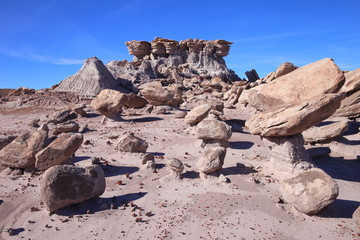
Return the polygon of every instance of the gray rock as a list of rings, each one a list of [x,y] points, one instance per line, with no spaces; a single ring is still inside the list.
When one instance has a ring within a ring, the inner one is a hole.
[[[98,164],[83,168],[75,166],[65,165],[61,165],[59,166],[54,166],[45,171],[40,181],[40,190],[42,199],[48,211],[52,212],[60,208],[73,204],[80,203],[86,200],[102,195],[105,190],[105,184],[106,186],[105,177],[102,168]]]
[[[69,109],[61,109],[63,110],[58,110],[53,113],[52,114],[48,116],[48,123],[54,123],[56,124],[64,122],[70,116],[71,110]]]
[[[320,127],[315,126],[304,131],[302,134],[306,143],[314,144],[317,143],[329,143],[334,139],[339,136],[340,136],[347,130],[348,126],[347,121],[340,121],[342,122],[337,122],[328,124]]]
[[[291,204],[299,211],[308,215],[312,215],[319,212],[334,201],[337,197],[339,193],[339,189],[337,183],[327,174],[323,170],[316,168],[312,168],[292,178],[284,180],[283,184],[280,190],[281,195],[284,201]]]
[[[182,162],[178,159],[176,158],[172,158],[167,161],[168,163],[167,165],[174,171],[180,173],[184,170],[184,166]]]
[[[66,163],[69,159],[77,150],[83,142],[83,135],[78,133],[78,134],[65,133],[60,135],[51,143],[45,148],[36,154],[36,160],[35,167],[40,170],[45,170],[55,165],[60,165]]]

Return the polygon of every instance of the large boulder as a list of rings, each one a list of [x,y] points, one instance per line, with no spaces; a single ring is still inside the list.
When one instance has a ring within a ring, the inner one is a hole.
[[[298,210],[303,213],[310,215],[316,214],[334,201],[337,197],[339,193],[339,189],[337,183],[327,174],[323,170],[316,168],[312,168],[292,178],[284,180],[283,184],[280,190],[281,195],[284,201],[291,204]]]
[[[297,69],[276,79],[276,81],[269,82],[268,84],[263,84],[249,91],[248,95],[249,104],[259,110],[265,110],[278,105],[311,98],[322,94],[333,93],[337,92],[342,86],[345,78],[343,73],[333,61],[332,59],[326,58]]]
[[[36,154],[36,160],[35,167],[40,170],[45,170],[55,165],[60,165],[66,163],[69,159],[77,150],[83,142],[83,135],[78,133],[77,134],[65,133],[60,135],[51,143],[45,148]]]
[[[341,89],[342,92],[351,93],[352,93],[360,89],[360,68],[357,69],[346,73],[345,74],[345,81],[344,85]]]
[[[203,120],[196,126],[195,134],[196,132],[196,136],[198,139],[209,140],[215,140],[226,141],[231,137],[232,133],[231,126],[230,126],[224,122],[216,119],[217,118],[207,118]]]
[[[326,94],[318,96],[309,99],[290,104],[283,104],[263,112],[257,114],[246,121],[246,125],[251,133],[255,135],[270,136],[287,136],[300,133],[330,117],[339,107],[342,99],[344,98],[344,94]]]
[[[140,92],[141,94],[150,104],[155,106],[162,105],[179,106],[183,101],[182,96],[182,92],[179,87],[178,85],[174,84],[170,86],[165,87],[161,85],[161,83],[157,81],[146,83],[140,86]]]
[[[120,137],[116,145],[115,150],[117,150],[121,152],[146,152],[148,145],[146,141],[138,137],[134,136],[134,133],[129,133]]]
[[[40,180],[40,190],[42,199],[48,211],[52,212],[60,208],[70,205],[83,202],[83,201],[102,195],[105,190],[106,183],[104,173],[102,169],[98,164],[83,168],[75,166],[65,165],[60,165],[58,166],[54,166],[45,171]]]
[[[35,164],[35,156],[40,150],[44,148],[48,137],[48,132],[41,130],[35,130],[31,132],[26,132],[17,137],[10,143],[5,146],[0,152],[0,165],[17,168],[25,168]]]
[[[192,125],[196,124],[205,119],[212,108],[211,105],[207,104],[202,104],[204,105],[200,105],[194,108],[189,112],[187,114],[184,119],[185,123]]]
[[[314,144],[317,143],[328,143],[330,142],[335,138],[342,135],[347,129],[348,125],[346,121],[342,121],[338,122],[332,123],[319,127],[315,126],[304,131],[302,134],[306,143]]]
[[[218,146],[210,148],[206,148],[204,152],[204,155],[198,159],[197,166],[198,171],[202,173],[209,174],[217,171],[221,169],[224,163],[224,161],[226,154],[226,148]]]
[[[115,116],[121,109],[125,104],[127,100],[127,98],[126,94],[120,92],[115,90],[108,89],[104,89],[97,95],[95,99],[92,100],[90,106],[94,109],[107,117],[112,118],[116,117]]]
[[[56,124],[61,123],[65,121],[70,117],[71,111],[70,109],[60,109],[58,110],[57,110],[48,116],[48,123],[54,123]]]
[[[277,68],[275,72],[275,76],[273,77],[278,78],[297,69],[299,67],[292,65],[294,64],[289,62],[285,62],[283,63]]]
[[[54,136],[55,135],[58,135],[62,133],[71,132],[78,132],[79,128],[80,128],[79,124],[74,121],[69,121],[67,122],[61,123],[56,125],[56,127],[53,131]]]

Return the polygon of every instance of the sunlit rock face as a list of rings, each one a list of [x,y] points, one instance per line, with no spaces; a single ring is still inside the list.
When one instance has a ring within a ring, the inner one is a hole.
[[[190,39],[179,41],[156,37],[152,42],[134,40],[126,42],[128,48],[129,54],[134,56],[133,62],[121,62],[124,64],[116,64],[112,61],[106,65],[115,78],[129,80],[133,82],[137,81],[142,82],[148,79],[166,78],[170,78],[176,75],[178,80],[180,78],[190,78],[196,76],[200,76],[205,79],[210,79],[215,77],[219,77],[226,81],[232,81],[239,80],[239,77],[232,71],[228,69],[223,58],[229,54],[230,46],[233,43],[223,40],[215,40],[211,41],[195,39]]]

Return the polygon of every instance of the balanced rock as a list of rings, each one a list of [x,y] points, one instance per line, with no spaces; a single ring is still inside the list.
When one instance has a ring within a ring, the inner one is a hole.
[[[292,65],[294,64],[289,62],[285,62],[283,63],[277,68],[275,72],[275,76],[273,77],[278,78],[297,69],[299,67]]]
[[[85,60],[84,64],[81,68],[76,74],[69,77],[60,82],[60,84],[53,91],[68,92],[75,92],[79,94],[90,96],[96,96],[101,90],[106,89],[112,89],[121,91],[125,91],[102,62],[102,61],[95,57],[90,58]]]
[[[40,130],[35,130],[31,132],[26,132],[15,138],[12,142],[8,144],[3,148],[1,149],[0,154],[0,165],[17,168],[25,168],[34,165],[36,160],[35,156],[40,150],[44,148],[48,137],[48,132]]]
[[[314,144],[317,143],[329,143],[335,138],[342,135],[347,129],[348,125],[346,121],[340,121],[342,122],[338,122],[332,123],[319,127],[314,126],[304,131],[302,134],[306,143]]]
[[[57,166],[54,166],[45,171],[40,181],[40,190],[42,199],[48,211],[53,212],[60,208],[70,205],[83,202],[83,201],[102,195],[105,190],[106,183],[104,173],[100,165],[94,165],[84,168],[68,165],[61,165]]]
[[[352,217],[356,224],[358,224],[360,227],[360,205],[355,211],[352,216]]]
[[[59,135],[56,139],[45,148],[36,154],[36,160],[35,167],[40,170],[45,170],[55,165],[60,165],[66,163],[69,159],[77,150],[83,142],[83,135],[78,133],[76,134],[66,133],[62,133],[64,134]]]
[[[351,93],[352,93],[360,89],[360,68],[357,69],[346,73],[345,74],[345,81],[344,85],[341,89],[342,92]]]
[[[162,86],[160,82],[155,81],[153,82],[146,83],[140,86],[140,92],[141,94],[150,104],[155,106],[162,105],[179,106],[183,101],[182,96],[182,92],[176,84],[170,86],[164,87]]]
[[[200,122],[196,127],[196,136],[198,139],[209,140],[215,140],[226,141],[231,137],[232,133],[231,128],[229,125],[222,121],[218,120],[214,117],[208,117]]]
[[[224,161],[226,154],[226,148],[218,146],[219,147],[206,148],[204,152],[204,155],[198,159],[197,166],[198,170],[203,173],[208,174],[215,172],[221,169],[224,163]]]
[[[284,180],[282,187],[281,186],[280,192],[284,201],[291,204],[299,211],[308,215],[312,215],[319,212],[334,201],[337,197],[339,193],[339,189],[337,183],[327,174],[323,170],[316,168],[312,168],[292,178]]]
[[[211,109],[211,105],[207,104],[202,104],[204,105],[200,105],[194,108],[189,112],[187,114],[184,119],[185,123],[192,125],[199,123],[201,121],[206,118]]]
[[[121,152],[146,152],[148,145],[146,141],[138,137],[134,136],[134,133],[129,133],[120,137],[116,145],[115,150],[117,150]]]
[[[297,69],[276,79],[276,81],[272,81],[267,84],[263,84],[249,91],[248,95],[249,104],[259,110],[265,110],[278,105],[311,98],[324,94],[337,92],[342,87],[345,78],[342,72],[333,61],[332,59],[326,58]]]
[[[126,94],[120,92],[115,90],[107,89],[103,89],[96,97],[96,98],[91,101],[91,107],[105,116],[109,118],[112,118],[117,119],[118,117],[116,116],[119,111],[121,111],[121,108],[125,105],[127,98]]]
[[[290,104],[283,104],[263,112],[258,113],[247,121],[246,120],[246,125],[251,133],[251,134],[265,136],[287,136],[300,133],[313,126],[328,118],[339,108],[341,101],[345,96],[342,94],[324,94],[305,100]]]

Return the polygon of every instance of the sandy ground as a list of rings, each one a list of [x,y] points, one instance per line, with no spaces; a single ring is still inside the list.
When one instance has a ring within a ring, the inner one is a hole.
[[[81,146],[74,159],[74,165],[87,166],[91,164],[89,158],[95,156],[107,160],[107,164],[102,164],[106,177],[106,191],[102,196],[82,203],[64,208],[50,215],[41,202],[38,184],[40,176],[27,169],[22,176],[16,171],[3,170],[0,174],[0,238],[5,239],[179,239],[352,239],[360,239],[360,228],[352,220],[352,214],[360,204],[360,165],[356,150],[349,151],[348,157],[340,154],[341,142],[316,147],[330,147],[340,150],[325,157],[314,159],[315,163],[333,177],[338,183],[340,190],[339,198],[318,216],[307,216],[298,212],[291,207],[279,201],[278,189],[281,177],[267,169],[267,151],[260,138],[249,134],[242,126],[247,114],[241,110],[225,110],[225,117],[234,130],[221,173],[228,179],[228,183],[213,180],[205,181],[200,179],[196,169],[196,161],[202,154],[201,142],[190,133],[182,119],[176,119],[173,114],[159,115],[123,116],[124,121],[101,124],[102,116],[92,114],[86,118],[77,119],[79,123],[87,123],[90,130],[84,134],[84,141],[89,140],[91,144]],[[136,136],[146,139],[149,144],[148,151],[156,155],[157,172],[143,168],[140,154],[122,154],[114,150],[115,142],[114,137],[130,131],[134,132]],[[18,111],[3,112],[0,117],[2,134],[18,134],[29,128],[28,122],[35,118],[45,119],[52,110],[36,109]],[[181,181],[161,182],[160,178],[169,173],[164,161],[170,157],[175,157],[187,164]],[[359,148],[360,137],[358,133],[354,135],[345,136],[355,148]],[[14,237],[3,231],[10,228],[14,229]],[[123,181],[120,186],[117,181]]]

